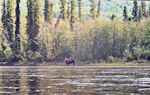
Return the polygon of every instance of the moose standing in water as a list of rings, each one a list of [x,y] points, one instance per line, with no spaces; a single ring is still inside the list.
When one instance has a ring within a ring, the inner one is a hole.
[[[142,63],[143,63],[139,58],[139,56],[136,61],[140,67],[141,65],[142,67]]]
[[[72,58],[66,58],[65,56],[65,61],[67,66],[70,66],[68,65],[73,64],[74,67],[75,65],[75,60]]]
[[[141,60],[137,60],[138,65],[141,66],[142,66],[142,61]]]

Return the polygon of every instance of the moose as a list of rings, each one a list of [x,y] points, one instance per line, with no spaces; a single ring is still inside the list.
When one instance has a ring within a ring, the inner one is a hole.
[[[74,64],[72,65],[75,66],[75,60],[72,58],[66,58],[65,56],[65,62],[68,67],[70,64]]]
[[[142,66],[142,61],[141,60],[137,60],[138,65],[141,66]]]

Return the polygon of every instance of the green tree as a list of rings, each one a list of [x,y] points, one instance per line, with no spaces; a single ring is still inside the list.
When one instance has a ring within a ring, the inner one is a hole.
[[[70,3],[68,1],[67,6],[67,17],[69,20],[70,16]]]
[[[147,22],[146,27],[146,29],[144,43],[145,49],[144,50],[144,54],[146,58],[150,60],[150,17],[148,20],[147,18],[146,24]]]
[[[101,8],[101,0],[99,0],[98,3],[98,7],[97,18],[100,16]]]
[[[75,3],[76,5],[75,0],[71,0],[71,15],[70,22],[71,30],[73,31],[74,30],[73,26],[75,22],[75,10],[76,6]]]
[[[124,57],[125,57],[127,62],[129,62],[132,58],[132,56],[128,49],[125,49],[123,53]]]
[[[44,13],[44,19],[48,22],[52,23],[53,17],[53,5],[49,0],[45,0],[45,4]]]
[[[4,32],[7,26],[6,23],[6,1],[4,0],[3,1],[2,14],[2,18],[1,19],[3,27],[3,30]],[[4,52],[6,48],[4,44],[4,40],[5,36],[3,32],[2,33],[2,40],[1,44],[2,48],[2,57],[6,57],[5,56]]]
[[[134,0],[133,5],[132,13],[133,17],[133,20],[136,21],[137,21],[138,17],[138,5],[137,0]]]
[[[44,8],[45,6],[44,11],[44,18],[47,22],[49,18],[48,15],[50,13],[49,10],[50,1],[49,0],[45,0],[45,3]]]
[[[27,27],[28,41],[29,48],[27,48],[35,52],[36,51],[38,50],[38,46],[37,35],[40,31],[41,24],[42,20],[41,5],[40,1],[38,0],[28,0],[27,3],[28,10],[27,19]]]
[[[32,34],[33,35],[32,29],[33,31],[33,16],[34,18],[33,13],[33,5],[34,1],[32,0],[27,0],[27,11],[28,11],[27,15],[26,19],[27,17],[27,22],[26,27],[27,31],[26,29],[28,37],[28,46],[27,50],[31,49],[30,48],[30,44],[33,38]],[[27,51],[26,50],[26,52],[27,52]]]
[[[90,7],[91,5],[91,7],[89,16],[93,18],[91,19],[95,19],[96,17],[96,4],[95,0],[92,0]]]
[[[6,2],[7,1],[3,0],[3,5],[2,12],[2,16],[1,20],[3,25],[3,28],[6,28]]]
[[[149,5],[149,17],[150,15],[150,3]]]
[[[15,36],[15,40],[16,46],[15,44],[16,48],[16,54],[17,56],[20,52],[20,0],[16,0],[16,20],[15,25],[16,23]]]
[[[138,19],[140,22],[143,17],[142,12],[142,7],[140,5],[138,12]]]
[[[142,53],[142,47],[139,45],[135,46],[133,48],[133,54],[135,58],[135,59],[139,59],[141,57]]]
[[[67,18],[66,9],[66,0],[60,0],[61,2],[61,8],[60,6],[61,12],[63,15],[62,14],[62,19],[66,20],[65,19]]]
[[[33,11],[34,9],[33,14],[34,18],[33,19],[33,31],[32,29],[33,35],[32,34],[33,38],[31,42],[32,42],[31,45],[31,50],[33,51],[37,51],[38,47],[37,49],[38,45],[37,42],[38,42],[36,37],[40,31],[41,24],[42,20],[42,13],[41,8],[41,4],[40,0],[33,0],[34,2],[34,6]]]
[[[78,0],[79,4],[79,8],[78,6],[79,10],[79,19],[81,22],[82,18],[82,0]]]
[[[122,20],[127,21],[128,19],[128,13],[127,8],[128,7],[124,6],[123,15],[124,19]]]
[[[14,22],[13,15],[14,5],[13,7],[14,3],[14,0],[8,0],[7,3],[7,7],[6,20],[6,28],[8,33],[8,37],[7,38],[8,42],[10,45],[13,56],[15,55],[14,41],[14,34],[13,36],[14,32],[13,34],[14,30],[13,31],[14,27]]]
[[[142,11],[143,18],[144,16],[146,18],[147,17],[146,6],[145,2],[143,0],[141,3]]]
[[[51,3],[50,6],[50,23],[52,23],[53,19],[53,3]]]

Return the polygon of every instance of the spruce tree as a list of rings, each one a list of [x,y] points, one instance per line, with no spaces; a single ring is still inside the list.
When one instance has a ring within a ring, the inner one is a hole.
[[[70,22],[71,30],[73,31],[74,30],[73,25],[75,21],[75,11],[76,5],[75,4],[75,0],[71,0],[71,15]]]
[[[140,5],[138,13],[138,19],[140,22],[143,16],[142,13],[142,7]]]
[[[49,0],[45,0],[44,11],[44,20],[48,21],[49,17],[48,16],[49,12],[50,14],[49,9],[50,1]]]
[[[28,10],[27,21],[27,29],[28,39],[29,49],[33,51],[34,52],[38,50],[38,41],[36,36],[37,36],[40,31],[41,24],[42,20],[41,17],[42,19],[41,5],[40,0],[28,0],[27,3]]]
[[[26,30],[28,37],[28,49],[27,50],[31,49],[30,48],[30,45],[33,38],[32,34],[33,35],[32,33],[34,32],[32,31],[33,29],[33,16],[34,18],[33,13],[33,5],[34,1],[32,0],[27,0],[27,18],[26,16],[27,20],[26,26]]]
[[[96,17],[96,4],[95,0],[92,0],[90,7],[91,5],[90,14],[89,16],[93,18],[91,19],[95,19]]]
[[[4,30],[6,27],[6,0],[3,0],[3,4],[2,13],[2,18],[1,19],[3,26]]]
[[[38,41],[36,37],[40,31],[41,24],[42,20],[41,4],[40,0],[32,0],[34,1],[34,5],[32,6],[34,6],[33,11],[34,9],[33,14],[34,17],[33,22],[33,29],[32,27],[33,31],[32,29],[33,34],[32,32],[32,38],[33,38],[31,42],[32,42],[31,45],[31,50],[33,51],[37,51],[38,49]]]
[[[15,36],[15,40],[16,46],[15,44],[16,48],[16,54],[17,56],[20,52],[20,5],[19,7],[20,3],[20,0],[16,0],[16,20],[15,25],[16,23]]]
[[[143,18],[144,16],[146,18],[147,17],[146,6],[145,2],[143,0],[141,3],[142,11]]]
[[[53,17],[53,5],[49,0],[45,0],[45,4],[44,8],[45,6],[44,11],[44,17],[45,21],[52,23]]]
[[[138,5],[137,0],[134,0],[133,4],[133,8],[132,13],[134,22],[135,21],[137,21],[138,17]]]
[[[67,17],[69,20],[70,16],[70,3],[68,1],[67,6]]]
[[[30,39],[31,33],[30,35],[31,32],[29,31],[32,31],[33,19],[33,1],[31,0],[27,0],[27,18],[26,16],[27,20],[27,25],[26,26],[27,30],[26,30],[29,37]]]
[[[6,48],[4,44],[4,42],[5,38],[4,40],[5,36],[4,32],[6,29],[6,25],[7,27],[6,22],[6,1],[4,0],[3,1],[2,14],[2,18],[1,19],[3,27],[2,38],[1,47],[2,45],[2,57],[6,57],[5,56],[4,52]]]
[[[13,31],[14,27],[14,22],[13,15],[14,5],[13,7],[14,3],[14,0],[8,0],[7,2],[7,6],[6,19],[6,29],[8,33],[8,35],[7,39],[10,45],[13,56],[15,55],[14,41],[14,34],[13,36],[14,32],[13,34],[14,30]]]
[[[60,0],[61,2],[61,8],[60,6],[61,11],[62,15],[63,13],[62,18],[63,19],[65,20],[67,18],[66,11],[66,7],[65,9],[66,5],[66,0]]]
[[[149,5],[149,17],[150,15],[150,3]]]
[[[123,15],[124,19],[122,20],[127,21],[128,19],[128,13],[127,8],[128,7],[124,6]]]
[[[99,0],[98,3],[98,7],[97,18],[99,18],[101,9],[101,0]]]
[[[78,0],[79,4],[79,8],[78,6],[79,10],[79,19],[81,22],[82,18],[82,7],[81,9],[82,5],[82,0]]]
[[[50,6],[50,23],[54,22],[53,21],[53,3],[51,3]]]

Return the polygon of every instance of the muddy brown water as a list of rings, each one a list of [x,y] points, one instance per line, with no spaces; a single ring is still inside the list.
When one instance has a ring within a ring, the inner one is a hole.
[[[94,66],[78,66],[74,67],[58,66],[49,66],[45,67],[0,67],[0,95],[150,95],[150,67],[147,66],[143,67],[133,66],[135,67],[129,66],[107,66],[109,67],[101,66],[98,67]]]

